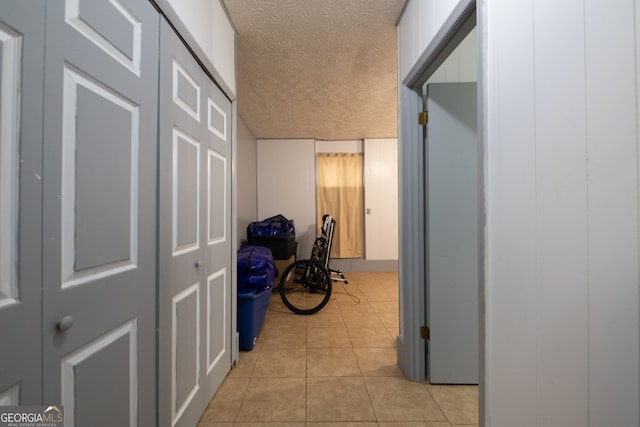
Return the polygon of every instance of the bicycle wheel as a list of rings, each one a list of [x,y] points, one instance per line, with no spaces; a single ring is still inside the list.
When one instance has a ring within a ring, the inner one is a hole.
[[[307,315],[315,313],[321,309],[326,305],[330,298],[332,290],[332,283],[330,274],[319,262],[308,260],[298,260],[286,268],[282,274],[279,286],[279,290],[282,301],[290,310],[297,314]]]

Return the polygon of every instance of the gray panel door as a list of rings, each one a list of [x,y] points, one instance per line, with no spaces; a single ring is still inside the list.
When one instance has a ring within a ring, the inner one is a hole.
[[[21,2],[4,0],[0,5],[0,267],[0,405],[39,405],[41,400],[41,251],[42,179],[42,87],[44,63],[44,25],[45,1]]]
[[[64,404],[66,426],[147,426],[156,424],[156,353],[155,349],[156,291],[157,112],[158,108],[158,14],[147,0],[82,0],[73,2],[47,1],[44,118],[43,187],[43,402]]]
[[[159,321],[159,381],[166,386],[159,389],[160,425],[192,426],[197,423],[209,401],[230,369],[231,363],[231,210],[230,206],[231,152],[231,105],[201,68],[167,24],[161,24],[160,112]]]
[[[429,123],[427,127],[427,189],[428,193],[427,308],[427,324],[430,329],[430,339],[427,344],[427,363],[429,380],[433,383],[477,384],[479,363],[478,333],[479,329],[478,312],[478,243],[477,110],[476,83],[443,83],[428,85],[427,108],[429,112]]]

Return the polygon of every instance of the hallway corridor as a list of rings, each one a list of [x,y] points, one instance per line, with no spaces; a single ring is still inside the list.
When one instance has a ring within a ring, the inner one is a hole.
[[[438,386],[408,381],[396,365],[396,337],[398,333],[398,274],[386,273],[346,273],[348,285],[336,283],[330,303],[316,315],[301,316],[291,313],[281,302],[278,294],[273,293],[266,320],[255,348],[251,352],[240,352],[240,361],[230,372],[200,420],[199,427],[285,426],[290,427],[319,426],[367,427],[371,426],[434,427],[477,426],[478,410],[477,386]]]

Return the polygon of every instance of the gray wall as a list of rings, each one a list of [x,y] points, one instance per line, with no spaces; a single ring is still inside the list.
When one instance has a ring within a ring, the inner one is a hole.
[[[517,426],[529,427],[636,426],[640,425],[640,354],[639,222],[639,172],[640,76],[637,65],[640,50],[638,40],[639,2],[606,2],[583,0],[561,2],[486,0],[478,2],[479,44],[485,53],[479,62],[482,109],[486,208],[485,251],[485,317],[484,410],[480,424],[489,427]],[[410,0],[399,28],[400,78],[401,82],[441,25],[431,26],[434,8],[447,2],[434,0]],[[400,96],[406,96],[407,89],[400,86]]]
[[[258,220],[257,211],[257,177],[256,173],[257,155],[257,141],[242,119],[238,115],[237,128],[237,229],[238,245],[246,238],[246,230],[249,223]]]
[[[297,248],[297,252],[301,258],[308,258],[316,235],[315,188],[315,148],[313,139],[259,139],[257,151],[258,161],[257,165],[258,183],[258,217],[262,219],[278,214],[282,214],[286,217],[295,221]]]
[[[638,1],[620,2],[580,1],[552,2],[497,0],[486,2],[484,14],[486,56],[484,60],[487,221],[486,262],[486,372],[487,426],[640,426],[640,376],[639,367],[640,305],[638,279],[639,216],[638,212],[639,86]]]

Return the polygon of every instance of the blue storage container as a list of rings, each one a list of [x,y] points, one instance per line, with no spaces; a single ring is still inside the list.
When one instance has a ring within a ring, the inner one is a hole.
[[[257,290],[246,292],[238,293],[237,298],[237,324],[239,335],[239,349],[247,351],[253,349],[257,341],[258,336],[266,318],[266,314],[269,304],[272,291],[271,287],[265,290]]]

